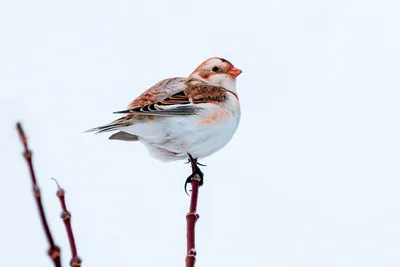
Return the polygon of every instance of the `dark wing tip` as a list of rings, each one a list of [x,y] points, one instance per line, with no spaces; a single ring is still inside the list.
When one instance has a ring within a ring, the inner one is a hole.
[[[132,110],[123,110],[121,111],[116,111],[112,113],[114,114],[125,114],[132,113]]]

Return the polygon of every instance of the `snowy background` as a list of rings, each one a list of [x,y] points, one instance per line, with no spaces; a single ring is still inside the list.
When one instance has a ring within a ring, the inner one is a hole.
[[[400,106],[400,46],[398,1],[315,0],[245,1],[96,1],[92,0],[50,1],[0,1],[0,167],[1,171],[0,202],[0,258],[3,266],[53,266],[45,253],[48,248],[31,192],[31,186],[14,123],[20,119],[28,134],[48,218],[57,243],[62,246],[64,266],[68,266],[70,254],[54,183],[49,177],[56,177],[65,190],[83,266],[184,266],[186,213],[190,202],[183,189],[184,180],[190,173],[190,167],[182,162],[163,163],[151,158],[142,144],[110,141],[103,135],[83,134],[84,130],[109,122],[118,117],[111,112],[123,109],[132,99],[161,79],[174,76],[186,76],[205,59],[214,56],[225,57],[244,72],[238,79],[238,90],[242,107],[242,119],[237,134],[222,151],[204,160],[205,186],[201,188],[198,211],[201,217],[197,225],[197,266],[326,266],[400,266],[400,128],[399,124]]]

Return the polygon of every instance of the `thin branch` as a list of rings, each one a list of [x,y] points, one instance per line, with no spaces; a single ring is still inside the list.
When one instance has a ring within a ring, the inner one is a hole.
[[[48,242],[50,247],[48,251],[48,254],[51,259],[56,267],[61,267],[61,261],[60,248],[55,244],[47,222],[44,210],[42,203],[40,190],[36,178],[35,173],[32,162],[32,152],[28,146],[27,138],[20,123],[17,123],[16,126],[22,143],[24,147],[24,152],[23,154],[25,158],[29,168],[33,189],[34,196],[36,200],[37,206],[39,211],[42,224],[45,231]]]
[[[77,253],[77,252],[74,235],[72,230],[71,221],[71,217],[72,217],[71,213],[67,210],[67,208],[65,200],[65,190],[59,186],[59,185],[56,179],[52,178],[56,183],[58,188],[57,193],[62,209],[61,217],[64,222],[66,229],[70,246],[71,250],[72,257],[70,262],[70,266],[75,267],[80,267],[82,262]]]
[[[197,253],[195,249],[195,225],[198,219],[199,219],[199,215],[196,213],[197,209],[198,191],[199,191],[200,177],[196,174],[191,180],[191,188],[192,186],[189,213],[186,214],[187,226],[187,253],[185,261],[186,261],[186,267],[195,267],[196,255]]]

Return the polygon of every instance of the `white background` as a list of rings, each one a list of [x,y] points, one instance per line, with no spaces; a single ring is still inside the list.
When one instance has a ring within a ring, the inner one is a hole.
[[[238,79],[238,90],[242,107],[242,119],[238,130],[228,147],[204,160],[205,186],[200,189],[199,209],[200,219],[197,225],[197,266],[400,266],[400,175],[399,78],[400,64],[399,5],[397,1],[316,0],[244,1],[96,1],[92,0],[50,1],[0,1],[0,212],[0,257],[2,266],[53,266],[46,255],[47,245],[32,195],[28,173],[14,124],[19,119],[28,133],[47,215],[57,243],[62,246],[63,266],[68,266],[70,255],[64,225],[59,217],[60,207],[55,195],[56,187],[49,177],[55,177],[66,190],[68,206],[73,216],[72,221],[83,266],[184,266],[186,244],[185,229],[189,199],[183,191],[184,180],[190,173],[190,167],[182,162],[163,163],[151,158],[142,144],[106,140],[108,135],[83,134],[84,130],[107,123],[117,117],[112,112],[123,108],[144,90],[163,78],[188,75],[204,60],[213,56],[224,57],[243,70]]]

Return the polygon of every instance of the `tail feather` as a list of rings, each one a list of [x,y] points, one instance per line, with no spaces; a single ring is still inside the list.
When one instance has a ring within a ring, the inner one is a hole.
[[[138,136],[121,131],[118,132],[113,134],[109,137],[109,139],[114,140],[131,141],[137,141],[139,140]]]
[[[108,124],[94,128],[84,131],[87,132],[95,132],[95,134],[103,133],[106,132],[110,132],[118,130],[123,127],[125,127],[131,125],[132,125],[132,117],[122,117]]]

